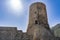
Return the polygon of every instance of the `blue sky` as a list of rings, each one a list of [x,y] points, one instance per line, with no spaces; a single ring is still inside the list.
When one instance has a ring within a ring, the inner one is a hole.
[[[48,18],[48,20],[50,27],[52,27],[57,24],[60,23],[60,0],[20,0],[21,4],[19,5],[23,8],[18,11],[20,12],[15,12],[18,10],[13,10],[13,8],[11,8],[9,2],[11,0],[0,0],[0,26],[7,27],[16,27],[20,30],[26,31],[27,27],[28,27],[29,13],[29,7],[32,3],[37,2],[41,2],[45,3],[47,11],[48,16],[47,14]]]

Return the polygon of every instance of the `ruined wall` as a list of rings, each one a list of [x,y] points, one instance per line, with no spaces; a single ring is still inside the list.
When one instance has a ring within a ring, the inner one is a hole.
[[[17,34],[15,36],[15,40],[22,40],[23,36],[23,34],[22,30],[17,30]]]
[[[14,40],[16,33],[17,29],[14,27],[0,27],[0,40]]]

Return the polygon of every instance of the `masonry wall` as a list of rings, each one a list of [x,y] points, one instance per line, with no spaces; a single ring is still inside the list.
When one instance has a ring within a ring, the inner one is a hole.
[[[17,28],[15,27],[0,27],[0,40],[14,40],[16,34]]]

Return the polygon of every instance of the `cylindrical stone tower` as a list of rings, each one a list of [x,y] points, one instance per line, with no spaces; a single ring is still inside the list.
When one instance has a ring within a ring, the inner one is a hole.
[[[42,25],[47,29],[49,29],[48,21],[47,17],[47,13],[45,4],[44,4],[40,2],[35,2],[37,3],[33,3],[30,7],[29,12],[29,22],[27,32],[29,35],[34,32],[34,26],[39,27],[35,25]]]

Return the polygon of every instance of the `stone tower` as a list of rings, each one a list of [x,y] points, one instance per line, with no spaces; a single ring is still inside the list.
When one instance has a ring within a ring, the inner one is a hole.
[[[53,33],[51,32],[49,26],[47,17],[47,13],[45,4],[44,4],[40,2],[35,2],[37,3],[33,3],[30,7],[29,16],[29,22],[27,32],[27,34],[31,36],[31,40],[55,40],[54,37]]]
[[[45,4],[44,4],[40,2],[35,2],[37,3],[33,3],[30,7],[29,16],[29,22],[27,32],[30,36],[34,31],[34,29],[35,27],[33,26],[39,27],[35,25],[43,25],[44,27],[45,28],[49,30],[51,30],[49,28],[47,16],[46,8]]]

